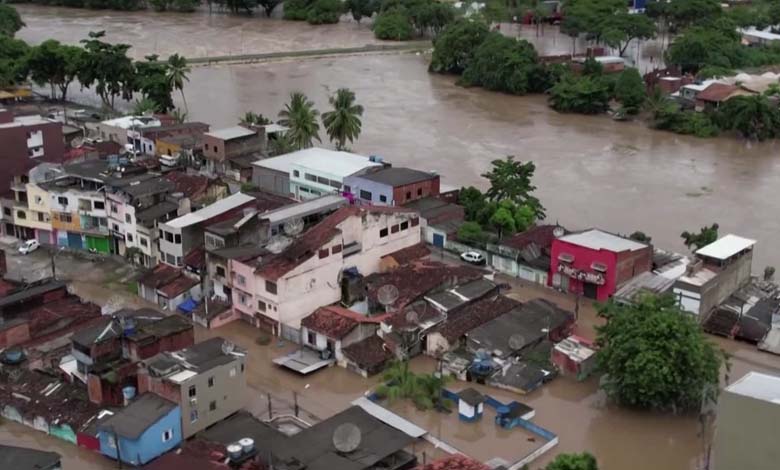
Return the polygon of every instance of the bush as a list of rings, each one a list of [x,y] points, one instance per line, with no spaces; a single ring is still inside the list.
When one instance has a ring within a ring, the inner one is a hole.
[[[710,116],[704,113],[688,110],[683,111],[674,106],[670,106],[656,113],[654,124],[655,129],[668,130],[679,134],[688,135],[693,135],[697,137],[714,137],[719,133],[719,129]]]
[[[389,10],[381,12],[376,18],[373,25],[373,30],[375,35],[378,39],[387,40],[405,41],[411,39],[414,33],[413,27],[409,17],[403,9],[399,8],[394,8]]]
[[[435,72],[461,74],[470,64],[478,47],[485,39],[489,33],[488,27],[482,22],[460,19],[445,27],[441,33],[434,42],[434,49],[429,69]]]
[[[457,239],[465,243],[484,243],[486,237],[479,223],[472,221],[464,223],[458,230],[457,235]]]
[[[476,48],[473,57],[468,66],[463,72],[462,83],[468,86],[481,86],[489,90],[506,92],[513,94],[523,94],[543,89],[543,84],[540,84],[543,70],[538,64],[536,51],[531,44],[524,40],[518,40],[504,36],[500,33],[490,33],[482,43]]]
[[[629,114],[636,114],[646,99],[646,91],[644,81],[636,68],[628,68],[619,74],[614,87],[614,91],[615,99],[621,103]]]
[[[341,0],[317,0],[310,9],[307,16],[307,22],[314,25],[321,24],[333,24],[338,23],[341,16],[344,11],[344,7]]]
[[[549,103],[552,108],[561,112],[569,112],[585,114],[596,114],[605,112],[608,108],[610,94],[608,84],[600,77],[584,76],[576,77],[569,74],[551,88],[550,93]]]
[[[283,17],[285,20],[298,21],[306,21],[308,18],[309,11],[312,5],[311,0],[285,0],[283,4]]]

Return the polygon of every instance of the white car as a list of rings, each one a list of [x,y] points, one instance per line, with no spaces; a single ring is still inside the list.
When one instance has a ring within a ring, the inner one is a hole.
[[[34,239],[24,241],[18,250],[20,253],[25,255],[38,249],[40,245],[38,241]]]
[[[469,263],[476,264],[480,265],[485,263],[485,257],[481,253],[473,251],[467,251],[460,255],[461,259]]]

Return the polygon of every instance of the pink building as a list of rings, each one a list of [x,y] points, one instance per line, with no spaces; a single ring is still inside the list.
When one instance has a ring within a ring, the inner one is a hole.
[[[341,297],[340,279],[343,269],[354,268],[363,275],[379,272],[382,256],[421,243],[422,224],[417,212],[401,207],[345,207],[338,210],[301,235],[287,248],[279,253],[268,253],[249,260],[230,260],[233,308],[246,320],[257,326],[266,326],[276,334],[298,342],[301,320],[318,308],[339,301]]]

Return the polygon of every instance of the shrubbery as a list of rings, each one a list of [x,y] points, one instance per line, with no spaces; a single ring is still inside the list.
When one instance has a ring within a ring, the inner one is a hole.
[[[344,12],[344,6],[341,0],[316,0],[308,11],[307,18],[308,23],[315,25],[318,24],[333,24],[338,23],[341,16]]]
[[[401,8],[395,8],[381,12],[374,21],[373,28],[374,34],[378,39],[403,41],[411,39],[414,33],[413,27],[409,17]]]

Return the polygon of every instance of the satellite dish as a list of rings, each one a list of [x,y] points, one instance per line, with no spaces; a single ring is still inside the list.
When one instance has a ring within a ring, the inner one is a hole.
[[[553,230],[553,234],[555,238],[559,238],[565,234],[565,230],[560,226],[556,226]]]
[[[523,335],[519,334],[514,334],[509,337],[508,344],[512,351],[516,351],[522,349],[526,343]]]
[[[391,284],[387,284],[382,286],[378,289],[377,296],[379,303],[383,305],[388,312],[390,308],[395,302],[399,296],[399,292],[396,286]]]
[[[73,148],[79,148],[84,145],[84,139],[80,137],[76,137],[70,142],[70,146]]]
[[[335,448],[342,453],[350,453],[356,450],[360,445],[362,438],[362,434],[359,427],[352,423],[343,423],[336,428],[333,434],[333,443]]]
[[[406,320],[406,322],[410,324],[415,325],[419,323],[419,316],[417,312],[413,309],[409,309],[411,310],[408,310],[405,316]]]
[[[276,235],[271,238],[266,247],[270,252],[276,254],[281,253],[285,249],[292,243],[292,239],[283,235]]]
[[[302,232],[304,227],[304,223],[303,219],[295,218],[285,223],[283,227],[284,233],[292,237],[296,236]]]
[[[221,347],[222,351],[224,355],[228,355],[232,354],[235,349],[235,345],[231,342],[227,340],[224,340]]]

